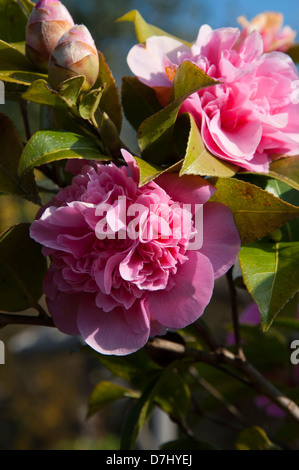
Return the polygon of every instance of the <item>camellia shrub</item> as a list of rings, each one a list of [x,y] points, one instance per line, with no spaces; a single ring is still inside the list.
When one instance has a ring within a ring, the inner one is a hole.
[[[162,449],[213,449],[213,440],[200,438],[196,430],[203,419],[215,421],[233,431],[235,449],[299,449],[299,419],[299,329],[297,295],[299,288],[299,77],[296,65],[299,55],[294,31],[284,25],[280,13],[262,13],[249,22],[244,16],[238,19],[240,27],[214,29],[202,24],[192,45],[150,24],[135,9],[117,20],[131,22],[136,30],[136,44],[126,52],[131,75],[123,77],[120,91],[104,56],[85,25],[76,25],[66,7],[57,0],[23,1],[0,0],[0,80],[4,83],[6,99],[19,103],[27,140],[20,139],[16,125],[1,107],[0,192],[28,200],[37,206],[34,220],[9,227],[0,235],[0,327],[12,324],[46,325],[82,339],[82,354],[92,353],[110,373],[125,382],[101,381],[92,392],[88,404],[89,416],[116,400],[127,397],[132,403],[123,426],[121,449],[135,449],[139,432],[156,406],[165,411],[179,427],[179,440],[163,444]],[[231,320],[206,311],[213,299],[216,281],[222,279],[230,298]],[[39,129],[31,134],[27,103],[35,103],[43,117]],[[121,131],[124,117],[135,131],[139,152],[129,148]],[[238,298],[243,290],[253,302],[243,312]],[[216,322],[225,323],[226,336],[219,341]],[[21,312],[31,308],[36,315]]]

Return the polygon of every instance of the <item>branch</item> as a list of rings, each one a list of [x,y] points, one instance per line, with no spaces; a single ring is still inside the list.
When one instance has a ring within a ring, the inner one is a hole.
[[[41,312],[38,316],[32,316],[12,314],[0,313],[0,327],[7,326],[11,324],[18,325],[33,325],[40,326],[55,327],[53,320],[49,316],[45,317]]]
[[[299,423],[299,408],[294,402],[284,395],[273,385],[251,364],[247,361],[232,353],[228,350],[224,348],[220,348],[213,352],[209,352],[187,348],[181,344],[175,343],[159,338],[155,338],[149,342],[147,347],[152,348],[164,354],[167,353],[172,356],[174,360],[186,358],[192,359],[196,362],[203,362],[219,369],[221,364],[232,368],[242,373],[244,377],[248,380],[247,385],[259,393],[266,396],[288,415]],[[230,372],[223,368],[223,372]]]
[[[245,357],[241,344],[240,330],[239,323],[237,303],[237,293],[235,285],[233,280],[232,273],[232,267],[226,274],[226,275],[228,282],[230,294],[231,306],[233,324],[235,341],[236,348],[237,354],[241,359],[245,360]]]

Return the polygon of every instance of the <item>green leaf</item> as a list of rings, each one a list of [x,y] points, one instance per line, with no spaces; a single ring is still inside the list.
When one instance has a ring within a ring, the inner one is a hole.
[[[269,175],[282,181],[298,190],[299,190],[299,159],[298,155],[293,157],[289,157],[278,160],[273,162],[270,166],[270,170]]]
[[[85,80],[85,76],[79,76],[73,77],[63,82],[60,86],[58,92],[59,97],[71,108],[76,106],[83,87]]]
[[[41,296],[43,291],[42,287],[43,279],[47,269],[46,259],[41,252],[41,246],[34,241],[29,235],[29,230],[30,224],[19,224],[5,231],[0,237],[0,309],[11,312],[17,312],[35,306]]]
[[[79,106],[79,112],[81,117],[86,120],[90,120],[94,121],[96,112],[103,94],[104,88],[104,86],[97,89],[93,90],[90,91],[90,92],[83,96],[82,100]]]
[[[264,331],[268,330],[276,316],[283,308],[286,304],[299,290],[299,281],[298,277],[299,261],[299,242],[294,242],[268,243],[264,241],[251,243],[242,247],[239,256],[240,263],[244,282],[249,292],[258,306],[261,316],[262,327]]]
[[[188,137],[185,155],[180,172],[180,176],[187,175],[217,176],[218,177],[230,177],[234,176],[237,170],[237,167],[214,156],[208,151],[204,144],[198,127],[192,115],[188,113],[183,113],[179,119],[181,125],[183,120],[187,123],[188,133]]]
[[[219,83],[206,75],[202,70],[188,62],[183,62],[178,68],[176,75],[187,73],[191,64],[192,70],[192,79],[190,83],[187,80],[184,84],[179,80],[173,84],[172,95],[177,98],[164,108],[144,121],[139,128],[138,133],[138,142],[143,158],[151,163],[161,165],[173,160],[177,152],[174,145],[174,129],[180,108],[186,98],[195,92],[208,86],[212,86]]]
[[[128,397],[133,398],[138,398],[140,394],[131,389],[112,383],[108,381],[103,381],[96,385],[89,398],[88,407],[88,417],[92,416],[96,412],[114,402],[117,400]]]
[[[166,413],[173,419],[178,422],[182,422],[190,407],[190,391],[188,386],[177,372],[169,368],[165,370],[157,384],[154,393],[154,400],[162,410]]]
[[[122,111],[120,98],[118,89],[117,85],[103,54],[98,51],[99,55],[99,76],[97,81],[94,87],[94,89],[104,88],[100,104],[100,108],[102,112],[106,112],[109,117],[117,128],[118,132],[120,132],[122,125]]]
[[[165,168],[158,167],[157,165],[153,165],[140,158],[135,156],[135,159],[140,171],[139,186],[140,187],[148,183],[156,178],[162,174],[168,172],[178,172],[181,166],[182,162],[179,162],[165,169]]]
[[[137,130],[143,121],[160,110],[161,106],[158,100],[154,89],[145,85],[135,77],[123,77],[122,82],[122,101],[125,117],[135,130]]]
[[[287,53],[292,59],[295,63],[299,63],[299,43],[295,44],[291,47],[288,49]]]
[[[65,107],[66,103],[64,102],[56,91],[49,87],[48,83],[44,79],[40,79],[33,82],[22,95],[22,98],[25,100],[43,105],[55,107],[61,107],[59,106]]]
[[[196,90],[219,84],[220,82],[215,80],[210,77],[197,66],[193,63],[188,61],[183,61],[179,66],[176,72],[174,77],[173,84],[171,92],[171,102],[176,100],[185,95],[190,90]]]
[[[16,0],[0,0],[0,38],[8,42],[14,42],[23,41],[25,38],[25,33],[29,10],[30,10],[30,2],[26,0],[20,0],[19,2]]]
[[[0,154],[0,191],[6,193],[12,194],[26,199],[36,204],[40,204],[40,200],[33,173],[31,172],[24,176],[19,176],[18,171],[18,166],[23,150],[23,145],[18,135],[15,127],[10,118],[0,113],[0,139],[1,143]]]
[[[281,448],[275,444],[271,442],[266,433],[262,428],[255,426],[250,428],[243,430],[238,436],[235,444],[236,450],[281,450]]]
[[[142,43],[147,39],[153,36],[166,36],[171,37],[178,40],[189,46],[192,46],[189,42],[179,39],[171,35],[157,27],[147,23],[143,18],[140,13],[136,10],[132,10],[117,20],[117,22],[127,21],[134,23],[136,35],[139,42]]]
[[[41,79],[34,81],[22,95],[22,99],[40,104],[53,107],[72,108],[76,108],[77,102],[81,92],[85,80],[85,76],[76,76],[62,83],[58,92],[50,87],[47,81]]]
[[[158,373],[145,389],[140,397],[134,404],[129,413],[128,417],[125,422],[122,432],[120,450],[134,450],[135,445],[137,437],[143,426],[145,422],[148,415],[149,410],[152,405],[153,396],[155,389],[155,387],[160,377],[160,373]]]
[[[32,169],[41,165],[55,161],[66,159],[77,158],[106,161],[112,160],[111,158],[102,154],[101,151],[96,142],[83,136],[71,132],[46,130],[37,132],[28,142],[23,151],[19,166],[19,174],[21,175]]]
[[[0,40],[0,71],[20,71],[24,72],[27,71],[34,72],[33,66],[29,60],[17,47],[2,40]]]
[[[299,216],[299,208],[291,204],[284,202],[268,192],[250,183],[233,178],[211,178],[210,182],[216,186],[217,191],[211,200],[222,203],[228,206],[231,210],[243,244],[249,243],[264,237],[288,222]]]

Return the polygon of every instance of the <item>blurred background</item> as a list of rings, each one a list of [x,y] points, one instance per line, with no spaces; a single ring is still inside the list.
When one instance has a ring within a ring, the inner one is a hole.
[[[10,326],[0,330],[0,338],[5,344],[5,365],[0,365],[0,449],[24,449],[28,450],[49,449],[117,449],[123,414],[127,411],[125,402],[111,407],[86,420],[88,398],[94,386],[101,380],[107,378],[107,374],[95,359],[88,357],[80,351],[81,344],[77,338],[69,338],[53,330],[39,327]],[[215,0],[211,2],[199,0],[86,0],[82,3],[75,0],[64,0],[76,23],[84,23],[91,32],[99,49],[103,52],[119,87],[123,75],[131,75],[126,63],[126,54],[136,42],[133,25],[128,23],[115,23],[116,19],[132,9],[137,9],[148,22],[188,41],[195,40],[199,27],[206,22],[213,27],[237,26],[237,17],[244,14],[249,20],[262,11],[279,11],[284,14],[286,24],[299,31],[299,4],[297,0],[229,0]],[[17,222],[34,220],[36,206],[1,194],[0,199],[0,232]],[[223,327],[229,318],[229,306],[225,279],[216,283],[214,298],[203,318],[211,323],[220,338],[224,334]],[[144,430],[139,439],[140,448],[155,449],[161,442],[175,438],[177,431],[162,415],[156,413],[150,428]],[[25,135],[18,105],[8,102],[0,107],[0,111],[12,117],[21,136]],[[123,140],[130,146],[135,144],[135,135],[125,121],[123,127]],[[249,302],[248,295],[240,291],[240,302],[241,308]],[[228,433],[226,437],[228,448],[231,444]],[[217,444],[218,434],[212,430],[215,438]],[[33,105],[29,111],[34,114],[35,110]],[[219,439],[223,441],[223,433]]]

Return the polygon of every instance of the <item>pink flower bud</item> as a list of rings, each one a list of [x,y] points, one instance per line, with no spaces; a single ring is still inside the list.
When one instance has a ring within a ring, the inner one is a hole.
[[[83,91],[89,90],[95,83],[98,77],[99,71],[99,56],[95,44],[91,35],[87,28],[83,25],[76,25],[63,35],[54,49],[50,57],[48,70],[49,82],[54,89],[58,89],[61,83],[70,78],[81,75],[85,76],[85,83],[83,87]]]
[[[40,0],[33,9],[27,23],[26,34],[26,55],[38,68],[47,72],[49,58],[54,48],[58,41],[64,33],[74,26],[74,22],[66,7],[57,0]]]

